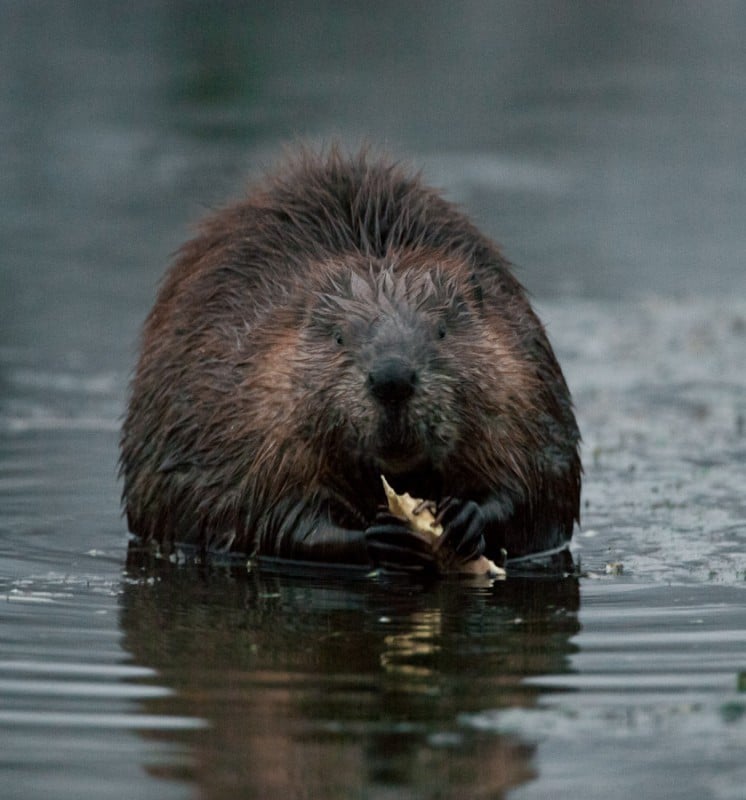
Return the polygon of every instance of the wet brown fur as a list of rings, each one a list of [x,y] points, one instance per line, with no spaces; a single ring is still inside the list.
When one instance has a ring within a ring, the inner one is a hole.
[[[399,488],[485,502],[498,497],[503,517],[486,534],[488,554],[505,545],[513,555],[556,546],[568,540],[578,515],[580,484],[579,438],[567,387],[543,329],[499,250],[459,210],[405,169],[362,153],[349,159],[334,148],[324,156],[303,153],[237,203],[203,222],[199,235],[184,246],[165,279],[146,324],[121,441],[121,466],[128,523],[134,534],[168,547],[178,540],[209,548],[294,557],[294,540],[320,516],[346,528],[366,528],[383,498],[377,476],[378,410],[366,391],[364,354],[376,319],[408,320],[425,363],[418,364],[421,379],[410,415],[417,444],[432,449],[430,466],[401,472]],[[433,332],[438,324],[449,329],[441,343]]]

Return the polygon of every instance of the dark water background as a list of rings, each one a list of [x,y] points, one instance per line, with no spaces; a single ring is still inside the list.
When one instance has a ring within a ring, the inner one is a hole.
[[[742,798],[746,782],[746,136],[746,5],[739,3],[464,2],[360,3],[13,2],[0,3],[0,793],[3,798],[491,798]],[[584,439],[584,509],[575,551],[588,575],[560,581],[510,579],[491,587],[444,583],[438,586],[170,569],[144,578],[125,572],[126,530],[119,513],[115,443],[138,331],[168,257],[204,209],[235,195],[294,138],[368,140],[413,161],[503,245],[536,300],[573,390]],[[623,563],[622,575],[605,573],[611,562]]]

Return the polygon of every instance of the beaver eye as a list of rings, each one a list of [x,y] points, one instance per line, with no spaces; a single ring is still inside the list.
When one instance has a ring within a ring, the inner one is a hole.
[[[339,346],[344,346],[344,337],[341,330],[336,329],[333,334],[333,338],[335,343]]]
[[[437,337],[442,340],[446,337],[447,331],[447,326],[445,321],[441,320],[438,325],[437,330]]]

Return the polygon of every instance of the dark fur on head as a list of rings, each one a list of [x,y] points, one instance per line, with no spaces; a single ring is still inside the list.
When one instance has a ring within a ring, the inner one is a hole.
[[[450,496],[492,503],[499,519],[489,533],[488,552],[505,545],[514,554],[557,545],[570,538],[579,507],[580,471],[577,431],[567,388],[542,327],[497,248],[454,207],[398,166],[362,155],[349,159],[334,150],[322,159],[306,153],[237,204],[214,215],[182,250],[146,323],[141,354],[122,437],[124,495],[131,531],[167,545],[176,540],[277,555],[293,555],[295,543],[320,517],[342,527],[365,529],[382,499],[379,476],[382,471],[403,490],[434,499]]]

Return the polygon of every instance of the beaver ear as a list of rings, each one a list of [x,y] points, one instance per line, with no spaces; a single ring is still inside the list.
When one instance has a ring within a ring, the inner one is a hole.
[[[478,277],[476,273],[471,273],[469,279],[472,289],[472,293],[474,300],[481,309],[483,305],[484,295],[482,287]]]

